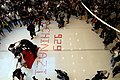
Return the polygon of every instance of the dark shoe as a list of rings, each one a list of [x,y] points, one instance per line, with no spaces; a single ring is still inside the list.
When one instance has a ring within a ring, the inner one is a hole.
[[[113,54],[113,52],[114,51],[110,50],[110,53]]]
[[[90,29],[93,31],[94,31],[94,29]]]

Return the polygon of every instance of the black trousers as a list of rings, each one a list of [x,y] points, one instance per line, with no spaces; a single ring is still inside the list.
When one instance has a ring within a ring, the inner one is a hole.
[[[36,37],[36,35],[35,31],[30,31],[30,35],[33,39],[34,34]]]
[[[6,25],[3,27],[8,30],[10,33],[12,31],[10,27]]]

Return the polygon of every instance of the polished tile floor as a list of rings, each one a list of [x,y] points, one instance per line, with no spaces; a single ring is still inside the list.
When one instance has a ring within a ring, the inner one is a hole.
[[[46,50],[41,53],[45,53],[43,55],[38,52],[38,56],[43,58],[37,58],[34,63],[32,67],[32,69],[23,69],[25,68],[21,69],[26,72],[27,75],[25,80],[32,80],[31,76],[37,76],[35,77],[39,79],[37,80],[45,80],[46,76],[47,78],[51,78],[51,80],[58,80],[56,76],[56,72],[53,70],[58,69],[59,69],[67,72],[70,78],[70,80],[80,80],[91,79],[95,74],[97,70],[106,70],[110,72],[111,74],[111,65],[110,63],[111,55],[109,51],[110,50],[104,50],[104,46],[102,42],[103,40],[98,37],[98,33],[97,35],[96,33],[91,31],[92,26],[89,24],[85,24],[87,23],[83,20],[76,19],[75,17],[72,17],[71,21],[70,19],[70,24],[65,24],[65,27],[58,30],[57,23],[53,21],[50,22],[52,23],[48,26],[49,28],[49,30],[47,29],[43,31],[37,32],[37,36],[32,40],[30,40],[29,32],[27,31],[26,26],[21,27],[17,27],[10,33],[8,33],[5,29],[6,33],[6,37],[2,38],[0,46],[0,80],[12,80],[12,73],[15,69],[17,60],[13,57],[12,53],[7,50],[9,44],[14,43],[22,39],[27,39],[38,45],[40,48],[41,46],[40,50]],[[111,77],[112,73],[108,79],[109,80],[120,80],[120,74],[118,75],[114,78]]]

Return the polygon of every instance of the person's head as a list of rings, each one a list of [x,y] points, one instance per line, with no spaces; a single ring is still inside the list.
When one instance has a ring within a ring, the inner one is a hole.
[[[107,74],[107,70],[103,70],[105,71],[102,72],[104,75]]]
[[[15,46],[15,44],[10,44],[9,48],[10,47],[11,48]]]
[[[107,70],[103,70],[101,71],[97,71],[97,74],[105,74],[103,75],[107,74]]]
[[[39,80],[35,78],[35,76],[31,77],[34,79],[32,80]]]
[[[24,50],[20,47],[17,47],[14,53],[13,53],[16,59],[17,56],[20,56],[20,53]]]
[[[101,72],[102,71],[97,71],[97,74],[100,74]]]
[[[12,52],[13,54],[15,50],[14,46],[15,48],[15,44],[10,44],[10,47],[9,45],[8,50]]]

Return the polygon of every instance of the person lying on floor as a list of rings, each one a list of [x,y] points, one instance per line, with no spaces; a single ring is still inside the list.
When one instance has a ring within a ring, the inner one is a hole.
[[[33,53],[36,58],[37,56],[37,45],[34,44],[30,41],[26,39],[23,39],[21,40],[19,45],[21,45],[19,46],[25,49],[25,50],[29,50]]]
[[[59,29],[63,27],[64,27],[64,23],[65,21],[64,20],[60,18],[60,20],[57,20],[58,25]]]
[[[9,48],[8,46],[8,50],[12,52],[15,56],[15,58],[18,54],[19,56],[19,52],[20,54],[23,50],[30,51],[33,53],[35,58],[37,57],[37,53],[38,49],[37,51],[37,45],[34,44],[30,41],[26,39],[23,39],[13,44],[10,44]]]
[[[19,56],[18,54],[16,58],[18,58],[18,61],[16,65],[17,66],[19,62],[21,65],[21,67],[25,67],[26,68],[31,69],[34,62],[36,58],[35,58],[33,53],[32,55],[32,52],[25,50],[23,50],[20,54],[19,52]]]
[[[120,74],[120,64],[114,68],[112,72],[113,74],[112,78],[113,77],[115,77],[119,72]]]

